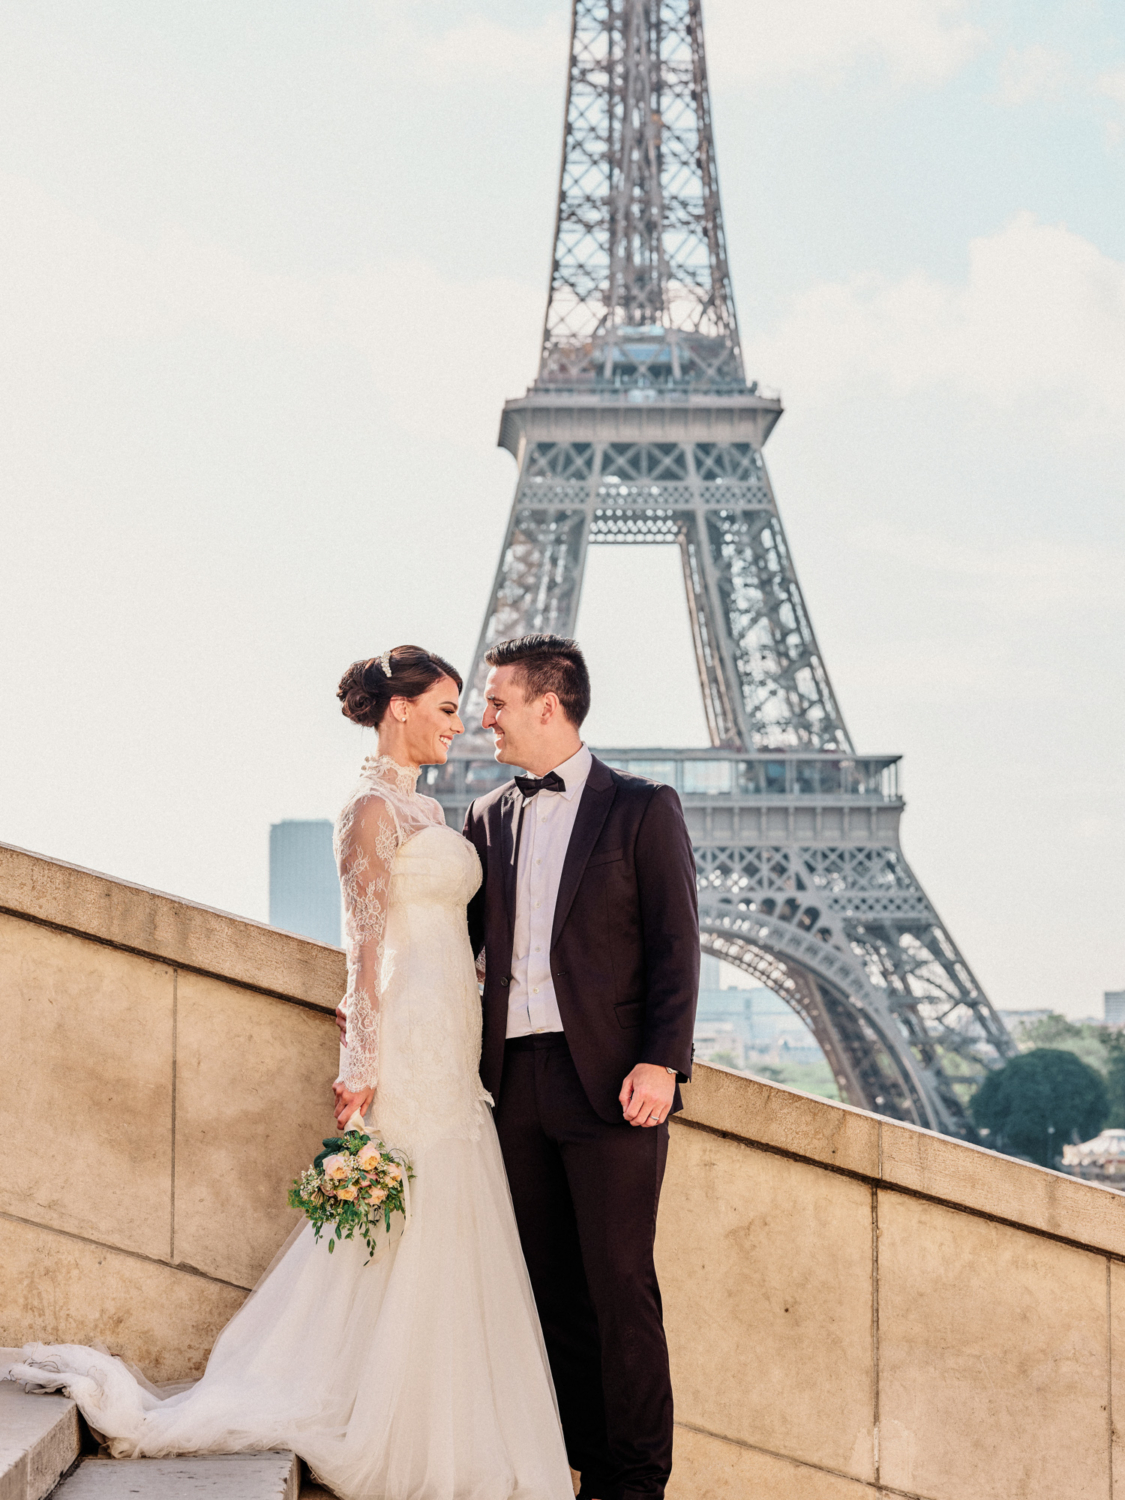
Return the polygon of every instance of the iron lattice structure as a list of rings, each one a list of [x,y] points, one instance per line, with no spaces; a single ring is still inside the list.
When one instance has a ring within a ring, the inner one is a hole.
[[[698,3],[614,3],[610,0],[575,0],[565,139],[550,295],[545,323],[540,378],[565,381],[595,377],[612,380],[616,369],[642,359],[651,375],[678,382],[686,378],[741,382],[743,374],[714,161],[700,8]]]
[[[678,786],[696,850],[703,947],[779,992],[812,1028],[833,1067],[843,1096],[855,1104],[950,1133],[970,1134],[963,1103],[972,1079],[1013,1051],[1009,1036],[901,853],[897,756],[857,756],[840,712],[801,592],[761,450],[783,409],[779,397],[745,381],[727,262],[715,166],[699,0],[575,0],[565,139],[553,265],[538,379],[526,395],[505,405],[499,438],[520,464],[513,511],[465,698],[466,723],[481,722],[486,649],[498,640],[534,631],[574,634],[587,548],[592,544],[669,543],[679,547],[711,750],[599,751],[609,761]],[[469,731],[448,766],[427,773],[452,822],[460,820],[469,801],[510,774],[492,760],[491,735]]]

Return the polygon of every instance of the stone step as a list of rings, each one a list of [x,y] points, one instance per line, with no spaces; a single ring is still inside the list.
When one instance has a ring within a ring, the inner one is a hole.
[[[62,1395],[28,1395],[13,1381],[0,1381],[0,1500],[42,1500],[54,1490],[60,1478],[78,1460],[80,1449],[79,1419],[75,1403]]]
[[[86,1458],[58,1487],[54,1500],[148,1500],[298,1500],[300,1485],[300,1465],[294,1453],[283,1451],[229,1455],[207,1455],[157,1459],[126,1459]]]

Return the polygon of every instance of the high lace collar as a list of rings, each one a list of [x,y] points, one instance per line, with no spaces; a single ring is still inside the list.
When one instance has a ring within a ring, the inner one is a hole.
[[[420,773],[420,767],[401,765],[388,755],[380,754],[373,756],[368,756],[363,763],[362,774],[376,780],[391,784],[399,793],[408,794],[414,792]]]

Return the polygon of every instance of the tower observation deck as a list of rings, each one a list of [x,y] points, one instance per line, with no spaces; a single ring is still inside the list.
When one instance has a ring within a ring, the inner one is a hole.
[[[511,518],[463,703],[467,730],[446,768],[431,768],[429,787],[458,827],[469,802],[511,774],[493,761],[491,736],[480,731],[487,649],[499,640],[537,631],[573,635],[589,545],[666,543],[679,549],[711,749],[598,749],[608,762],[678,787],[697,854],[702,947],[777,991],[812,1028],[833,1068],[843,1097],[853,1104],[954,1134],[972,1134],[963,1105],[973,1080],[1013,1051],[1009,1036],[902,855],[896,756],[856,754],[807,613],[762,452],[783,408],[779,397],[745,378],[727,258],[714,155],[700,0],[574,0],[572,45],[554,255],[538,377],[525,396],[505,403],[499,438],[520,466]]]

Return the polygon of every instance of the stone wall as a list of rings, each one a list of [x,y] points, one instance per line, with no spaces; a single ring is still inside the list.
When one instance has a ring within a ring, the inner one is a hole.
[[[674,1128],[657,1243],[677,1398],[676,1468],[669,1500],[1125,1500],[1125,1459],[1113,1430],[1113,1403],[1125,1407],[1125,1196],[956,1142],[713,1068],[701,1067]],[[328,1086],[337,1066],[332,1012],[344,985],[339,951],[0,845],[0,1341],[100,1339],[162,1380],[197,1374],[217,1333],[293,1227],[283,1190],[332,1126]]]
[[[1125,1458],[1112,1416],[1125,1405],[1125,1196],[927,1132],[711,1068],[700,1068],[676,1128],[661,1208],[659,1254],[677,1405],[676,1469],[669,1500],[875,1500],[876,1496],[966,1500],[1124,1500]]]
[[[0,845],[0,1347],[34,1336],[45,1341],[106,1342],[160,1382],[201,1373],[210,1345],[298,1220],[285,1204],[286,1188],[333,1128],[330,1087],[339,1057],[332,1013],[344,990],[344,959],[339,950]]]

